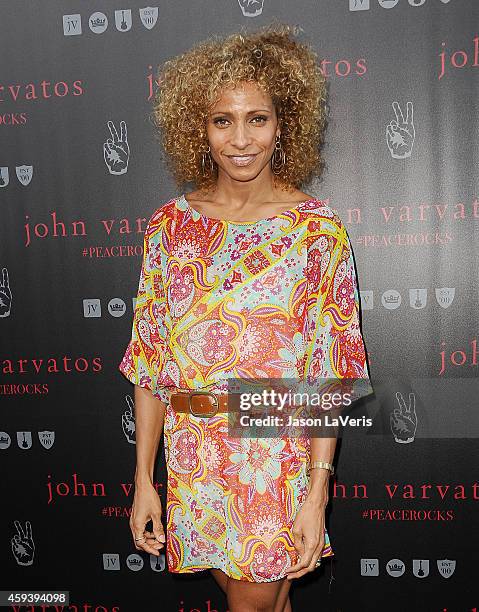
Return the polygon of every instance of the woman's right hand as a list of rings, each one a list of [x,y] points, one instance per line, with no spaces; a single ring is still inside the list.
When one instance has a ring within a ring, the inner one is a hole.
[[[159,557],[159,549],[164,547],[166,539],[161,521],[162,507],[160,498],[152,483],[135,485],[135,492],[129,524],[133,537],[134,546],[138,550],[142,550]],[[153,526],[153,532],[145,530],[146,524],[151,519]],[[144,538],[137,541],[136,538]]]

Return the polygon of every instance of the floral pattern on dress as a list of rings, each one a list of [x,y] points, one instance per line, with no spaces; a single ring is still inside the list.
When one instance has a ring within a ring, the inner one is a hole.
[[[326,201],[313,198],[284,213],[257,222],[229,222],[207,217],[192,208],[183,195],[164,203],[149,219],[143,241],[144,250],[130,340],[118,368],[129,381],[148,389],[166,405],[163,437],[168,478],[166,513],[166,553],[169,572],[182,573],[218,568],[234,579],[261,583],[284,578],[286,569],[298,561],[292,534],[293,521],[308,492],[307,468],[311,454],[310,440],[307,436],[262,438],[228,436],[228,414],[220,413],[208,418],[173,411],[168,399],[173,390],[199,389],[225,392],[228,378],[295,378],[309,380],[320,378],[369,378],[365,348],[359,324],[359,298],[351,246],[344,224]],[[326,528],[322,557],[334,555]]]

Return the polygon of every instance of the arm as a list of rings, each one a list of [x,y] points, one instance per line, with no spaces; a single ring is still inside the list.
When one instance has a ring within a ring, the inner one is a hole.
[[[155,460],[163,428],[166,405],[155,397],[149,389],[135,384],[134,393],[136,436],[136,456],[135,491],[130,520],[130,527],[132,534],[135,548],[159,556],[159,548],[163,548],[166,540],[161,520],[162,510],[161,500],[153,484],[153,476]],[[146,523],[151,519],[154,531],[146,531]]]
[[[325,508],[329,499],[329,480],[330,474],[329,470],[321,468],[311,469],[310,476],[308,499],[310,499],[313,504],[319,508]],[[310,439],[311,445],[311,461],[322,460],[332,464],[335,452],[337,441],[336,437],[329,438],[321,437],[314,437]]]
[[[166,404],[153,396],[150,390],[135,384],[134,389],[135,420],[136,432],[136,457],[135,488],[137,489],[145,485],[153,485],[153,474],[155,461],[161,435],[163,431]]]
[[[136,437],[135,493],[129,522],[135,548],[159,556],[158,548],[164,547],[165,536],[161,521],[162,508],[160,498],[153,484],[153,476],[155,460],[164,424],[166,404],[157,397],[157,374],[162,368],[167,337],[167,331],[164,320],[165,298],[161,269],[156,263],[161,215],[156,212],[151,218],[145,231],[143,257],[131,331],[131,338],[118,368],[130,382],[134,383],[134,402]],[[153,532],[145,530],[146,524],[151,519],[153,526]]]
[[[338,218],[335,230],[323,233],[322,227],[318,232],[316,242],[312,243],[309,255],[309,280],[312,288],[308,314],[308,324],[311,358],[307,363],[307,372],[315,379],[322,380],[369,379],[365,348],[359,325],[359,294],[351,244],[346,230]],[[328,488],[330,473],[327,469],[317,468],[310,471],[309,496],[315,506],[324,507],[328,504]],[[319,460],[333,463],[337,441],[338,427],[327,426],[334,433],[334,437],[311,437],[311,462]],[[341,407],[330,411],[336,416],[341,413]],[[341,387],[341,392],[348,390],[346,385]],[[357,393],[356,398],[367,393]],[[323,267],[323,260],[328,263]]]
[[[305,378],[320,390],[323,381],[345,380],[368,377],[365,349],[359,327],[359,297],[351,245],[343,224],[336,216],[329,221],[312,222],[308,236],[308,256],[307,275],[308,283],[307,316],[307,332],[308,348],[306,352]],[[287,571],[288,579],[297,578],[314,569],[324,547],[325,513],[329,492],[329,470],[317,468],[310,471],[307,496],[296,516],[293,529],[295,545],[299,555],[299,561]],[[334,437],[310,437],[310,461],[320,460],[333,463],[339,429],[334,426]]]

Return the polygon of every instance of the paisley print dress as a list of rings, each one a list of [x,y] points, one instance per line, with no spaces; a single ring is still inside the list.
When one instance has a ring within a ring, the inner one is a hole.
[[[366,355],[359,323],[359,301],[352,250],[345,227],[326,201],[312,198],[283,213],[256,222],[233,222],[210,218],[192,208],[183,194],[163,204],[149,219],[144,236],[144,250],[130,340],[118,369],[133,383],[150,389],[166,406],[163,438],[168,478],[166,513],[166,558],[169,572],[182,573],[218,568],[231,577],[242,581],[267,582],[284,578],[286,569],[298,561],[292,531],[295,517],[308,492],[307,466],[310,459],[310,440],[307,436],[258,438],[228,436],[228,415],[222,412],[211,418],[173,412],[168,397],[173,390],[195,389],[225,391],[227,378],[368,378]],[[334,555],[326,528],[323,558]]]

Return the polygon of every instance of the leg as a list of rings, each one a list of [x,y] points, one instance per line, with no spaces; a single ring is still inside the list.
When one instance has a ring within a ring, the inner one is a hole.
[[[274,609],[274,612],[292,612],[289,596],[289,590],[292,583],[287,580],[283,580]],[[225,594],[227,593],[228,580],[232,580],[222,571],[213,567],[210,571],[218,584]]]
[[[281,586],[276,603],[274,608],[274,612],[292,612],[291,601],[290,603],[289,592],[292,582],[286,579],[284,579]]]
[[[272,582],[258,583],[247,582],[228,578],[227,585],[227,599],[230,612],[282,612],[284,611],[290,584],[283,585],[290,582],[286,578]],[[278,604],[284,606],[281,608],[276,608]],[[281,594],[282,602],[278,600]]]
[[[215,569],[211,568],[210,571],[212,575],[215,579],[218,584],[225,594],[226,594],[227,590],[227,585],[228,577],[222,570],[214,568]]]

